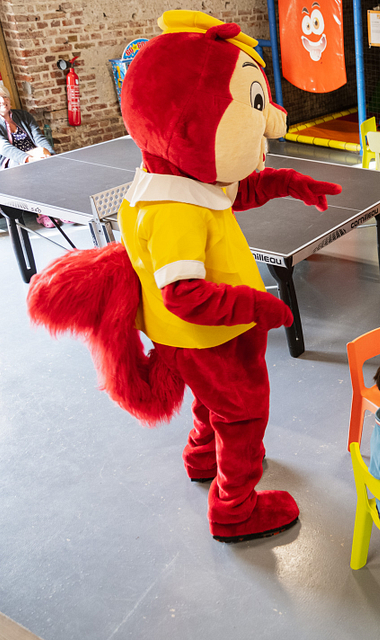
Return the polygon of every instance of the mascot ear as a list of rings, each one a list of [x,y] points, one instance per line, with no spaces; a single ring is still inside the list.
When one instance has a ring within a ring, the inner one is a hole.
[[[287,121],[287,113],[282,109],[273,103],[269,104],[266,127],[264,134],[266,138],[272,138],[274,139],[282,137],[286,134],[287,128],[286,119]]]

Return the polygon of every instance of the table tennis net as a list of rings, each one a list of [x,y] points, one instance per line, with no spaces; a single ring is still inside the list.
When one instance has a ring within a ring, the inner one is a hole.
[[[91,205],[94,213],[100,220],[112,215],[116,215],[121,204],[125,194],[131,183],[131,182],[121,185],[90,196]]]

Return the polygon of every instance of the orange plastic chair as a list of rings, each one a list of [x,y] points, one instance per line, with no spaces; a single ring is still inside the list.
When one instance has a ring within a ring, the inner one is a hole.
[[[361,140],[362,148],[362,168],[369,168],[369,164],[371,159],[375,159],[375,152],[372,152],[369,147],[366,136],[368,132],[373,131],[377,132],[376,122],[376,118],[372,117],[362,122],[360,129]]]
[[[357,503],[350,565],[352,569],[356,570],[362,568],[367,562],[368,553],[373,523],[380,529],[380,520],[376,505],[376,498],[380,499],[380,480],[373,477],[369,472],[367,467],[364,462],[360,452],[359,443],[353,442],[350,447],[356,487],[357,495]],[[369,499],[368,495],[367,488],[374,497]]]
[[[347,344],[348,360],[353,390],[350,420],[348,442],[348,451],[352,442],[361,443],[362,432],[365,412],[367,410],[375,414],[380,405],[380,392],[376,385],[367,388],[364,383],[363,370],[363,365],[367,360],[380,354],[380,327],[361,336]]]

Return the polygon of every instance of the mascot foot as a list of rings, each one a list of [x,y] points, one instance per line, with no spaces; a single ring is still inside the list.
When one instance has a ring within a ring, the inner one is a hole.
[[[295,501],[289,493],[284,491],[265,491],[257,493],[257,503],[249,519],[243,522],[234,524],[221,524],[210,521],[210,529],[213,536],[216,540],[227,543],[234,543],[276,535],[292,527],[298,520],[299,510]]]
[[[185,468],[188,476],[192,482],[196,482],[203,483],[211,482],[217,475],[217,468],[216,464],[211,465],[207,468],[203,468],[203,470],[200,466],[197,468],[193,467],[185,462]]]

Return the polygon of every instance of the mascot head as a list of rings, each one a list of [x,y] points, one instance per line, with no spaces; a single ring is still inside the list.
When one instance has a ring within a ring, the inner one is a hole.
[[[272,102],[269,86],[263,70],[264,63],[254,48],[258,42],[242,33],[238,25],[224,23],[202,12],[177,10],[165,12],[158,22],[163,33],[150,41],[138,54],[129,68],[123,83],[121,101],[122,113],[127,130],[142,151],[145,168],[150,172],[183,175],[207,183],[227,184],[242,180],[256,170],[264,168],[265,138],[278,138],[286,133],[286,112]]]

